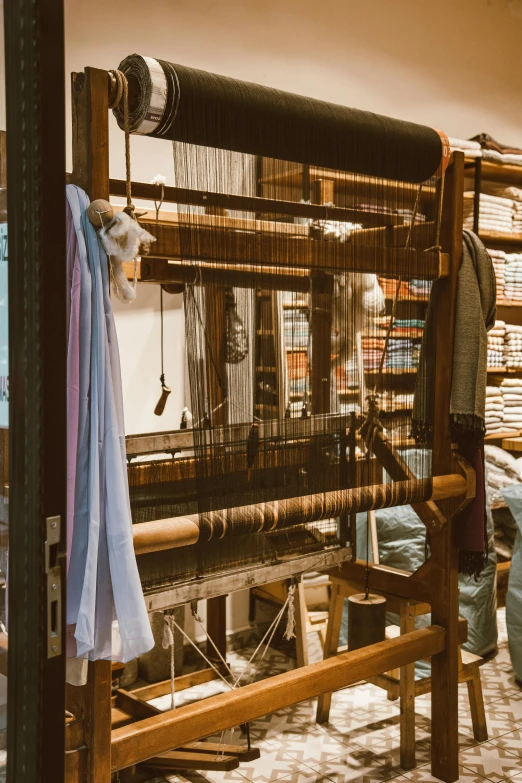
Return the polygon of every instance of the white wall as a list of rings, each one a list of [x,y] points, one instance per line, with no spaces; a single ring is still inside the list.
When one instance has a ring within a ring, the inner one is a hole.
[[[324,1],[288,0],[283,3],[272,0],[148,0],[127,0],[124,6],[100,0],[66,0],[66,72],[89,66],[114,69],[125,55],[137,52],[370,110],[443,128],[450,135],[470,136],[483,130],[511,143],[522,145],[522,106],[520,80],[520,37],[522,30],[522,0],[406,0]],[[183,402],[183,366],[180,347],[182,318],[179,298],[169,300],[167,339],[167,380],[174,388],[163,418],[152,415],[158,389],[159,335],[156,292],[140,290],[138,302],[129,308],[115,305],[121,349],[128,433],[176,427]],[[171,144],[163,141],[134,137],[131,142],[133,179],[148,181],[161,172],[172,182]],[[124,176],[123,137],[112,117],[110,163],[113,176]]]

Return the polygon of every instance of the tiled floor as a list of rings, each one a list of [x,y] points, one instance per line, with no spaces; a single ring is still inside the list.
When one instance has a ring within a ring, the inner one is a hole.
[[[387,701],[384,692],[368,684],[337,692],[333,697],[329,723],[320,727],[315,721],[316,701],[308,701],[265,717],[251,724],[252,743],[262,751],[258,761],[243,764],[233,772],[191,772],[153,779],[155,783],[217,783],[225,780],[247,783],[380,783],[393,779],[395,783],[430,783],[435,780],[430,773],[430,695],[416,699],[416,747],[417,769],[406,773],[401,769],[399,761],[399,703]],[[488,742],[479,744],[474,740],[466,686],[459,687],[459,706],[460,780],[470,783],[510,781],[522,783],[522,692],[513,679],[507,647],[504,612],[499,612],[499,654],[481,668],[489,736]],[[275,674],[291,667],[294,663],[276,650],[270,651],[258,674]],[[245,650],[231,656],[234,670],[240,672],[251,651]],[[311,660],[321,657],[318,638],[309,635]],[[222,741],[228,743],[244,743],[240,731],[226,733]],[[169,706],[156,699],[155,705],[165,708]],[[203,695],[193,688],[193,698]]]

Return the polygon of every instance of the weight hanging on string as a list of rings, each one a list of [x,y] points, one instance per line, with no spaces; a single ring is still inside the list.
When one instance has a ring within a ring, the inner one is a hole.
[[[248,335],[244,324],[237,311],[237,306],[234,291],[231,287],[227,287],[225,294],[225,359],[228,364],[238,364],[245,359],[248,354],[249,346]]]

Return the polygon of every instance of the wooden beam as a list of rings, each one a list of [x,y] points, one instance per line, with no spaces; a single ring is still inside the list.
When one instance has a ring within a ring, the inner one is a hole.
[[[162,714],[162,711],[147,702],[134,693],[122,689],[118,689],[115,698],[115,704],[116,708],[121,710],[136,719],[143,719],[158,714]]]
[[[311,286],[309,270],[303,269],[301,274],[296,274],[295,270],[291,273],[285,275],[284,270],[266,268],[259,270],[251,267],[219,268],[199,264],[177,263],[164,259],[150,258],[141,258],[141,265],[140,280],[144,282],[162,284],[201,284],[218,283],[223,285],[241,288],[249,288],[257,287],[270,290],[291,291],[301,293],[309,293]],[[328,293],[333,291],[333,275],[324,274],[314,280],[314,287],[321,293]]]
[[[112,770],[116,771],[148,759],[153,755],[167,751],[174,744],[181,745],[252,720],[324,693],[338,689],[429,655],[440,653],[445,647],[445,631],[437,625],[415,631],[396,639],[388,640],[260,681],[176,710],[117,729],[112,734]]]
[[[431,561],[437,585],[432,597],[432,621],[446,628],[447,647],[432,659],[432,775],[448,783],[458,780],[459,773],[458,726],[458,678],[459,674],[458,637],[459,588],[458,581],[458,551],[455,540],[454,519],[442,530],[433,530],[431,537]],[[445,279],[437,281],[432,294],[437,310],[435,344],[434,408],[433,471],[436,476],[445,473],[453,462],[449,420],[454,343],[457,282],[462,255],[463,195],[463,178],[464,155],[455,151],[452,164],[446,172],[441,229],[441,245],[450,258],[449,276]],[[450,512],[449,504],[445,504],[446,517]]]
[[[362,223],[366,225],[385,226],[402,224],[403,220],[400,216],[352,208],[343,208],[275,199],[238,195],[165,186],[163,192],[163,202],[206,207],[217,207],[232,211],[252,212],[265,215],[276,214],[318,220],[330,220],[344,222]],[[132,192],[134,198],[158,200],[160,193],[159,187],[148,183],[132,182]],[[110,179],[110,195],[126,196],[125,181]]]
[[[231,771],[239,767],[239,760],[237,756],[233,755],[224,755],[214,752],[194,752],[174,750],[152,758],[143,765],[147,768],[165,772],[177,770],[202,770]]]
[[[208,262],[219,262],[224,264],[278,267],[296,267],[327,271],[339,270],[374,273],[407,279],[416,276],[435,279],[447,273],[448,257],[436,251],[421,251],[392,247],[384,247],[316,240],[284,235],[262,234],[175,224],[158,224],[153,220],[141,219],[140,224],[156,237],[156,242],[152,245],[150,257],[158,258]]]
[[[254,566],[223,575],[213,575],[190,581],[160,590],[155,589],[149,594],[145,593],[147,608],[149,612],[162,610],[186,604],[193,600],[201,600],[242,590],[276,581],[287,579],[308,571],[326,569],[335,567],[350,557],[351,551],[348,546],[314,553],[278,562]]]
[[[414,488],[423,493],[424,480],[408,480],[384,484],[345,489],[283,500],[270,501],[208,512],[145,522],[133,526],[134,547],[136,555],[193,545],[199,540],[202,517],[209,521],[211,530],[214,522],[219,521],[233,535],[236,527],[244,533],[247,519],[255,531],[270,530],[283,525],[294,525],[336,517],[342,514],[409,503]],[[435,500],[461,496],[466,493],[467,485],[465,478],[459,474],[433,477],[430,499]]]
[[[72,73],[72,108],[73,130],[72,136],[73,170],[71,181],[83,188],[91,200],[100,199],[109,200],[109,145],[108,122],[108,75],[106,71],[93,68],[86,68],[84,73]]]

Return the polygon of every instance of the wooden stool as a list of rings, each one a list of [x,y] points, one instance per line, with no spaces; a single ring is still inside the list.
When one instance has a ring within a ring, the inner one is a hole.
[[[389,699],[400,699],[400,764],[403,769],[411,769],[415,767],[415,696],[431,692],[431,676],[415,681],[415,662],[396,670],[370,678],[368,682],[386,690]],[[462,650],[459,646],[459,683],[467,682],[474,737],[479,742],[487,741],[488,737],[479,667],[484,659]],[[350,596],[361,591],[361,584],[331,574],[332,585],[324,652],[324,656],[329,657],[337,654],[338,650],[344,600]],[[404,634],[414,630],[416,617],[430,613],[431,608],[428,603],[405,599],[377,591],[387,599],[387,610],[400,616],[400,627],[390,625],[387,629],[387,636]],[[332,692],[319,696],[317,710],[317,723],[328,722],[331,703]]]

